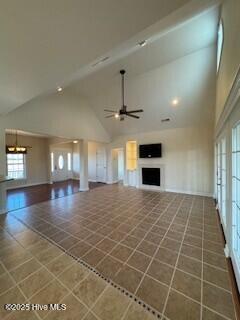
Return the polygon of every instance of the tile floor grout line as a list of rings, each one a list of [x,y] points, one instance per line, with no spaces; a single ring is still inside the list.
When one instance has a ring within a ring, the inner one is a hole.
[[[161,219],[163,215],[167,210],[170,206],[172,202],[173,202],[175,198],[174,198],[165,209],[158,218],[155,222],[155,224],[150,228],[142,239],[138,244],[136,248],[134,249],[132,253],[127,259],[124,263],[124,267],[127,263],[135,253],[136,252],[138,247],[140,246],[143,241],[145,241],[145,237],[150,233],[154,226],[156,226],[156,223]],[[163,237],[160,242],[161,243],[164,237],[168,231],[170,229],[166,229],[165,233]],[[156,250],[155,253],[158,249],[158,246],[156,246]],[[143,278],[145,275],[144,273]],[[151,210],[150,214],[152,212]],[[150,262],[151,264],[151,261]]]
[[[122,240],[117,243],[117,245],[112,248],[112,249],[109,253],[108,252],[106,256],[111,256],[112,258],[111,254],[118,245],[125,245],[121,242],[123,241],[129,236],[131,236],[131,232],[130,234],[128,233]],[[129,256],[127,260],[136,252],[138,246],[144,241],[145,237],[148,234],[149,230],[145,235],[140,241],[136,248],[133,248],[126,246],[133,251],[131,255]],[[127,261],[123,262],[123,265],[118,271],[115,275],[115,277],[118,273],[126,263],[126,262]],[[96,265],[96,267],[101,263],[103,259]],[[138,225],[132,230],[132,231],[138,227]],[[148,255],[145,256],[149,257]],[[149,213],[148,216],[150,213],[149,211]],[[161,215],[160,218],[162,215],[161,213]],[[83,258],[84,260],[84,255]]]
[[[15,285],[18,289],[25,299],[24,303],[30,303],[29,300],[25,294],[22,290],[21,288],[10,273],[8,271],[4,264],[3,265],[3,269],[4,267],[5,271],[11,279],[15,284]],[[7,316],[3,318],[7,319],[12,313],[13,312],[15,311],[12,311],[10,312],[10,313],[6,315]],[[34,310],[34,314],[38,317],[37,318],[41,320],[37,313]]]
[[[170,202],[170,204],[168,206],[173,202],[176,197]],[[163,213],[164,212],[166,211],[166,209],[162,212],[161,217]],[[155,308],[150,307],[153,309]],[[144,217],[143,221],[145,219]],[[138,222],[141,223],[141,222],[142,221]],[[136,225],[136,227],[137,227],[137,226]],[[135,228],[134,227],[134,229],[135,229]],[[139,298],[138,299],[139,301]],[[140,300],[141,300],[141,299],[140,298]],[[157,312],[158,314],[158,311]]]
[[[83,304],[89,309],[89,307],[85,305],[85,303],[76,296],[75,295],[73,292],[74,288],[78,285],[80,285],[78,284],[84,280],[82,280],[74,286],[71,291],[72,294]],[[52,274],[50,270],[48,270],[45,265],[44,265],[40,262],[43,268],[47,269],[48,273],[49,271],[53,276],[55,278],[65,287],[67,287],[59,280],[61,279],[57,278],[54,274]],[[108,279],[107,278],[103,276],[104,277],[99,276],[103,279],[103,282],[105,280],[108,284],[110,283],[110,285],[114,287],[114,282],[110,280],[108,281],[107,281],[104,279]],[[123,293],[128,291],[124,288],[118,285],[117,284],[115,288],[119,288],[121,289],[117,291],[119,291]],[[28,299],[30,299],[43,289],[43,287],[36,292]],[[142,302],[142,304],[148,305],[142,300],[138,298],[137,299]],[[149,305],[149,310],[147,309],[148,311],[153,310],[155,309],[150,306]],[[82,264],[79,258],[78,258],[75,260],[79,262]],[[91,271],[95,269],[90,266],[88,269],[92,270]],[[134,294],[130,294],[134,297],[133,299],[133,301],[135,300]],[[155,313],[160,313],[157,311],[155,311]],[[84,266],[85,268],[86,266],[86,262]],[[55,280],[53,279],[51,282],[52,282]],[[26,279],[27,278],[23,279],[26,280]],[[69,290],[68,287],[67,290]],[[27,251],[26,248],[25,250]],[[100,274],[99,271],[98,273]],[[41,236],[40,234],[39,236]],[[128,296],[130,296],[129,294]]]
[[[138,227],[138,225],[147,217],[143,217],[139,222],[130,232],[126,233],[126,235],[124,239],[129,235],[130,235],[131,232]],[[46,236],[40,232],[40,235],[41,234],[51,242],[56,243],[56,241],[55,241],[50,238]],[[87,239],[84,239],[76,238],[80,240],[78,241],[83,241],[87,243],[89,242],[84,241]],[[33,228],[33,231],[38,232],[39,234],[39,231],[37,229]],[[88,230],[94,234],[98,233],[96,231],[94,232],[88,229]],[[105,237],[100,241],[103,241],[106,237],[107,239],[107,236],[103,236]],[[120,223],[120,224],[117,229],[123,224],[125,223]],[[120,242],[116,242],[116,247],[117,245]],[[24,223],[26,226],[28,227],[30,226]],[[73,235],[69,233],[71,237]],[[92,245],[90,245],[93,247],[96,247]],[[93,249],[92,248],[90,249],[89,250],[89,251]],[[15,217],[16,218],[19,220],[19,218]],[[20,222],[22,222],[23,223],[21,220],[20,218]],[[113,241],[115,240],[110,239]],[[67,249],[69,250],[72,248]],[[89,252],[84,253],[86,254]],[[75,245],[71,246],[74,247],[74,246]],[[139,211],[141,210],[140,208]]]
[[[204,243],[204,239],[202,239],[202,261],[201,268],[202,266],[201,271],[201,303],[200,316],[200,320],[203,320],[203,281],[204,273],[203,275],[204,269],[204,261],[203,263],[204,255],[204,248],[203,250]],[[205,219],[204,221],[205,211],[205,201],[203,198],[203,234],[204,232],[204,225]]]
[[[189,220],[193,206],[194,200],[195,202],[195,197],[193,197],[191,206],[189,210],[187,219],[185,227],[184,233],[180,246],[176,262],[174,268],[174,269],[169,286],[169,287],[166,299],[164,305],[162,313],[163,314],[162,318],[162,320],[165,314],[166,309],[169,297],[171,288],[172,288],[172,284],[174,279],[175,274],[177,265],[178,265],[178,261],[180,256],[182,246],[184,241],[185,233],[187,229]]]
[[[146,219],[144,218],[142,218],[140,222],[138,223],[140,223]],[[128,232],[127,236],[129,233],[130,235],[133,230],[134,230],[133,228],[130,232]],[[105,239],[108,237],[106,236],[103,238]],[[210,241],[212,240],[208,240],[206,241]],[[151,223],[150,223],[150,224],[154,225]],[[103,240],[102,238],[101,242]],[[56,243],[53,244],[56,245]],[[211,252],[213,253],[212,250]],[[192,236],[191,234],[190,236]],[[203,239],[205,238],[201,238]],[[174,238],[173,240],[175,240]],[[47,241],[49,241],[48,239]],[[157,204],[156,203],[156,205],[157,205]],[[139,209],[139,211],[140,211],[140,210]],[[113,220],[114,220],[114,219],[113,218]],[[155,222],[156,224],[156,221]],[[92,232],[92,231],[91,230],[91,232]],[[176,232],[177,232],[177,231],[176,230]],[[72,234],[71,235],[72,237]],[[11,236],[12,236],[12,235],[11,234]],[[111,240],[112,240],[112,239],[111,238]],[[204,240],[202,240],[202,241],[203,241]],[[119,243],[120,243],[120,242],[119,241]],[[195,245],[195,247],[196,247],[196,246]],[[203,251],[203,248],[202,249]],[[61,250],[62,250],[62,249],[61,248]],[[99,248],[99,250],[100,250],[100,249]],[[191,257],[190,256],[190,258],[191,258]],[[197,260],[197,259],[196,258],[196,260]],[[214,268],[214,265],[213,266]],[[221,287],[221,289],[222,289],[222,288]]]
[[[122,245],[123,245],[122,242],[124,240],[129,236],[131,235],[132,231],[134,231],[139,225],[146,217],[142,219],[130,232],[126,233],[126,234],[121,241],[116,242],[116,244],[110,251],[110,252],[106,253],[104,257],[99,261],[95,267],[95,268],[108,256],[112,257],[111,254],[114,250],[119,244]],[[89,250],[89,251],[84,254],[81,258],[83,260],[84,260],[84,256],[86,256],[92,249]],[[103,251],[94,246],[92,246],[99,250],[103,252]],[[101,243],[105,238],[108,238],[106,235],[102,241],[101,239]],[[151,211],[146,215],[148,216],[151,212]],[[139,244],[144,240],[142,239]],[[136,250],[132,248],[131,248],[131,250]],[[121,269],[120,267],[119,271]]]
[[[105,252],[95,246],[92,246],[96,248],[104,253],[105,253]],[[102,241],[107,238],[109,237],[107,236],[100,241]],[[56,242],[50,239],[51,241],[50,242],[54,242],[55,245],[56,243]],[[169,239],[171,239],[175,241],[177,241],[175,239],[171,238]],[[131,234],[134,229],[129,233]],[[133,248],[126,246],[131,249]],[[32,232],[37,232],[35,230]],[[109,239],[112,241],[113,241],[115,240]],[[145,254],[141,252],[141,253],[145,255]],[[67,249],[70,250],[71,248]],[[100,242],[99,240],[98,244]],[[149,242],[147,243],[152,243],[150,242]],[[191,246],[190,243],[189,245]],[[47,240],[49,241],[49,239]],[[146,239],[145,241],[147,241]],[[118,241],[117,243],[119,243]],[[73,246],[74,246],[73,244],[72,248]]]
[[[29,301],[42,290],[50,284],[48,283],[51,283],[56,280],[60,282],[61,284],[67,291],[68,292],[63,298],[70,294],[71,294],[80,302],[89,310],[90,310],[88,306],[74,294],[72,290],[71,290],[53,273],[43,264],[38,260],[38,261],[42,268],[46,270],[52,275],[53,279],[45,285],[38,290],[32,295],[28,298],[27,297],[26,301]],[[37,272],[33,272],[27,277],[25,279],[19,282],[20,283],[23,281],[24,281],[33,274]],[[22,291],[20,287],[16,284],[17,286],[20,290],[24,296],[25,297],[26,297],[24,293]],[[48,312],[45,317],[50,313]],[[40,315],[38,318],[40,319]],[[24,249],[27,251],[29,250]],[[40,269],[36,270],[39,271]],[[81,281],[78,283],[79,284]],[[31,252],[30,253],[31,255]]]
[[[151,260],[147,268],[144,273],[142,278],[136,289],[134,293],[135,296],[137,292],[147,273],[148,269],[149,269],[152,262],[160,247],[162,240],[163,242],[164,237],[163,235],[163,237],[156,249],[155,253],[151,259]],[[178,209],[176,213],[172,218],[172,222],[170,223],[168,228],[167,229],[165,233],[166,234],[170,228],[174,219],[175,218],[178,211],[180,207],[180,205],[179,203]],[[174,201],[176,200],[177,196],[175,196],[164,211],[165,212],[167,212],[167,210]],[[128,308],[125,312],[124,317],[127,314],[128,310]],[[161,314],[161,319],[163,315],[163,312],[158,312]],[[180,203],[182,203],[182,202],[184,198],[183,198]],[[123,318],[121,319],[123,320]],[[162,215],[161,216],[162,218]]]
[[[75,237],[72,234],[67,231],[64,231],[66,230],[60,228],[60,231],[55,232],[52,236],[56,234],[62,230],[64,232],[68,234],[70,235],[68,236],[72,236]],[[91,232],[91,233],[96,234],[98,229],[101,229],[102,227],[101,228],[99,227],[95,232],[91,230],[86,227],[83,227],[86,229]],[[89,243],[86,240],[87,238],[82,239],[80,238],[76,238],[80,240],[78,241],[83,241]],[[120,224],[117,229],[119,229],[124,223],[125,222],[121,223]],[[129,236],[132,232],[137,226],[129,232],[128,231]],[[139,223],[144,221],[146,218],[145,216]],[[197,248],[199,248],[199,247],[189,244],[187,245],[193,246]],[[155,209],[153,207],[151,211],[148,215]],[[108,237],[108,235],[106,236],[104,236],[104,238]],[[45,219],[44,221],[49,224]],[[209,240],[207,241],[214,242],[210,240]],[[154,224],[155,226],[156,222],[156,220]],[[146,240],[144,241],[148,241],[148,242],[150,241]],[[103,238],[101,241],[104,240]],[[115,240],[110,239],[113,241]],[[52,241],[55,242],[53,239]],[[119,216],[118,214],[117,218]],[[156,219],[159,220],[159,219],[160,218]],[[50,223],[51,225],[53,224],[51,223]],[[148,230],[147,234],[149,232]],[[194,237],[191,235],[190,235],[190,236]],[[177,241],[174,239],[173,239],[173,240]],[[140,208],[139,211],[141,210]],[[152,227],[151,230],[153,227],[152,225]],[[51,238],[49,239],[51,240]],[[170,239],[172,239],[171,237]],[[214,243],[216,243],[215,241]],[[86,253],[87,255],[87,252]]]

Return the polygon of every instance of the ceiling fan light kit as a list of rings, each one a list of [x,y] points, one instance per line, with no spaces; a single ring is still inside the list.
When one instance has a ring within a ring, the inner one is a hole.
[[[124,76],[126,72],[124,69],[121,69],[120,72],[122,79],[122,85],[121,89],[122,97],[122,106],[120,110],[118,111],[106,109],[103,110],[106,112],[112,113],[104,117],[107,118],[113,118],[118,119],[121,121],[122,121],[126,118],[124,117],[129,117],[137,119],[141,118],[138,116],[134,114],[143,112],[143,109],[132,110],[128,111],[127,108],[127,106],[125,104],[125,82]]]

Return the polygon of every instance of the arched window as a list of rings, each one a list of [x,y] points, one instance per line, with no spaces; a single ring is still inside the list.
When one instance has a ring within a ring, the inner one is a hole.
[[[218,27],[218,31],[217,44],[217,73],[218,71],[220,66],[222,51],[224,38],[223,21],[221,20]]]
[[[58,161],[59,169],[62,170],[64,166],[64,160],[62,155],[60,155],[58,159]]]

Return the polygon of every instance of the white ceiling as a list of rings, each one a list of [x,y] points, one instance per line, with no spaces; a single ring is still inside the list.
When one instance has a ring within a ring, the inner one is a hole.
[[[107,131],[111,136],[163,129],[212,123],[213,119],[213,111],[215,102],[216,62],[216,51],[215,47],[219,14],[218,0],[85,0],[20,0],[5,0],[1,2],[0,21],[0,38],[1,42],[0,59],[0,115],[9,112],[30,100],[55,93],[57,86],[63,86],[65,91],[73,92],[87,98],[91,106]],[[123,122],[105,118],[104,108],[120,108],[120,81],[119,70],[122,68],[126,69],[126,103],[130,109],[143,108],[144,112],[140,120],[128,119]],[[107,56],[111,58],[93,68],[92,64]],[[136,44],[142,39],[148,39],[147,46],[141,48]],[[171,106],[171,100],[176,97],[181,101],[177,107]],[[161,118],[171,118],[170,123],[161,123]]]
[[[213,8],[190,20],[164,35],[155,41],[126,57],[97,71],[72,85],[71,89],[80,94],[87,96],[98,117],[111,136],[170,128],[198,125],[203,123],[207,125],[213,121],[213,113],[215,100],[216,62],[216,40],[219,12],[218,8]],[[120,76],[118,71],[123,68],[127,69],[126,81],[126,103],[130,109],[143,108],[144,112],[140,120],[128,119],[123,122],[113,119],[106,119],[103,109],[106,108],[115,110],[120,108]],[[171,100],[176,97],[181,101],[177,107],[171,106]],[[162,118],[171,118],[170,123],[161,123]]]
[[[151,25],[167,16],[190,0],[102,0],[11,0],[2,0],[1,4],[0,17],[0,40],[1,44],[0,57],[0,114],[8,112],[21,105],[27,101],[41,94],[49,92],[69,79],[79,70],[137,34]]]
[[[105,90],[112,86],[119,86],[120,82],[119,70],[124,68],[127,72],[126,78],[130,79],[178,59],[184,56],[211,45],[216,42],[217,31],[217,27],[219,16],[219,7],[214,7],[194,17],[165,34],[155,41],[138,50],[124,58],[117,61],[89,75],[78,81],[75,81],[71,88],[80,94],[88,97],[92,97],[102,93]]]

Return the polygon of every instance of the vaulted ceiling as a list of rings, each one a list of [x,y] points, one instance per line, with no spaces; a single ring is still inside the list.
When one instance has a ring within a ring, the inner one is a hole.
[[[76,92],[89,98],[98,117],[111,136],[170,128],[212,124],[215,104],[216,60],[216,41],[219,10],[215,7],[198,15],[159,37],[159,38],[116,62],[108,65],[75,83],[70,87]],[[126,69],[126,103],[130,110],[144,108],[144,113],[140,115],[140,121],[128,118],[123,123],[113,118],[105,118],[104,108],[118,110],[121,106],[121,80],[119,72],[122,68]],[[173,106],[171,101],[176,98],[180,101],[177,106]],[[170,122],[161,122],[166,118],[170,118]]]
[[[216,41],[219,12],[219,0],[121,0],[48,0],[37,1],[33,0],[11,1],[3,0],[1,4],[0,19],[0,37],[1,41],[0,60],[0,115],[11,111],[29,102],[55,93],[58,86],[63,87],[63,92],[73,93],[87,99],[91,107],[110,136],[193,125],[211,122],[215,100],[216,62]],[[105,119],[104,108],[120,109],[120,82],[119,71],[122,67],[127,70],[126,83],[126,104],[132,109],[140,107],[144,109],[140,120],[129,119],[123,122]],[[171,105],[171,99],[179,98],[179,104],[176,108]],[[137,43],[146,39],[148,44],[141,48]],[[167,117],[172,120],[168,123],[162,123],[160,120]]]
[[[99,57],[171,13],[190,0],[176,0],[172,1],[164,0],[63,0],[11,0],[13,1],[3,0],[1,4],[0,17],[0,40],[1,44],[0,57],[0,113],[8,112],[19,106],[38,95],[49,92],[61,84],[79,70]]]

